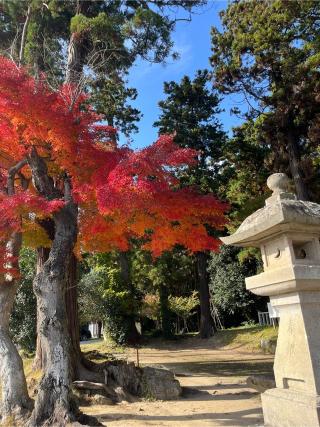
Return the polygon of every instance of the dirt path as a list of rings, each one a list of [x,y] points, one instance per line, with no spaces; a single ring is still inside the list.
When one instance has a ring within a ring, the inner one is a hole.
[[[260,397],[256,391],[247,387],[246,378],[250,375],[271,373],[273,361],[271,356],[241,351],[241,348],[215,348],[212,340],[188,339],[178,343],[158,344],[151,347],[140,349],[140,364],[163,365],[175,372],[183,388],[183,395],[180,400],[167,402],[157,401],[144,401],[133,403],[123,403],[112,406],[95,406],[83,409],[87,414],[96,415],[104,425],[121,427],[140,426],[168,426],[172,427],[197,426],[259,426],[263,425]],[[132,350],[128,352],[128,360],[136,360],[136,353]]]

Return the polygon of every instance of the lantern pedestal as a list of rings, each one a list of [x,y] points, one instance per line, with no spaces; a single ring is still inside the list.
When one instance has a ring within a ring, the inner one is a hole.
[[[305,268],[299,265],[290,269],[290,275],[287,268],[276,270],[267,274],[269,281],[269,285],[261,285],[265,278],[265,273],[247,279],[247,288],[257,295],[270,295],[271,304],[278,310],[280,317],[279,331],[275,358],[274,369],[276,384],[276,388],[268,390],[261,395],[265,424],[269,427],[290,427],[294,426],[305,427],[320,427],[320,318],[320,281],[311,277],[317,277],[320,270],[317,266]],[[290,279],[285,280],[280,278],[291,275]],[[293,275],[297,275],[294,280]]]
[[[291,390],[281,389],[276,388],[268,390],[261,395],[265,427],[291,427],[295,426],[300,427],[316,427],[320,425],[319,421],[320,417],[320,396],[317,397]]]

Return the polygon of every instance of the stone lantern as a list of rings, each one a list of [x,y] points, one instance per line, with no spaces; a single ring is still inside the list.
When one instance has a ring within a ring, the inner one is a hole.
[[[285,174],[276,173],[270,176],[266,184],[273,192],[272,196],[266,200],[265,206],[248,217],[233,235],[221,238],[225,244],[243,247],[260,247],[264,266],[264,272],[246,279],[246,288],[257,295],[270,297],[271,304],[278,309],[280,316],[279,332],[274,365],[276,388],[267,390],[262,396],[262,402],[265,425],[272,427],[311,427],[320,426],[320,247],[319,243],[320,231],[320,204],[297,200],[295,195],[288,192],[288,179]]]

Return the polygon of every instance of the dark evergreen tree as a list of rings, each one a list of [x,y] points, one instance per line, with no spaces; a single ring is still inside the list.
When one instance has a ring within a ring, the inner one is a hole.
[[[257,321],[257,310],[266,311],[266,305],[268,298],[262,297],[258,297],[246,290],[245,283],[245,278],[256,274],[261,268],[261,260],[254,254],[247,254],[244,258],[238,256],[243,252],[238,248],[227,246],[222,246],[219,254],[212,253],[209,263],[210,287],[213,297],[213,301],[219,313],[221,319],[225,327],[238,326],[242,322]]]
[[[181,185],[196,185],[203,193],[212,192],[219,193],[220,187],[225,176],[219,172],[224,165],[223,151],[226,140],[226,136],[217,117],[220,112],[219,104],[220,100],[218,94],[212,88],[209,81],[210,77],[207,70],[199,70],[192,81],[187,75],[178,83],[172,81],[164,83],[164,92],[167,96],[165,100],[158,102],[161,112],[159,118],[153,125],[159,128],[159,133],[174,133],[174,140],[178,145],[198,150],[199,162],[195,167],[182,171],[179,177]],[[209,290],[208,285],[207,263],[208,255],[204,253],[197,253],[196,257],[197,263],[197,279],[200,298],[200,309],[201,313],[200,324],[200,336],[207,339],[213,332],[213,323],[210,312]]]
[[[258,0],[240,0],[229,4],[226,10],[221,12],[222,30],[212,27],[212,51],[213,81],[216,88],[225,94],[236,93],[243,94],[248,106],[246,117],[255,120],[258,140],[274,150],[275,156],[281,159],[281,164],[275,163],[274,172],[288,171],[294,180],[298,197],[303,200],[319,200],[319,166],[316,160],[318,156],[318,138],[316,137],[320,113],[319,80],[320,74],[319,70],[320,2],[311,0],[297,0],[293,1],[281,0],[262,1]]]
[[[257,130],[253,120],[249,120],[240,126],[233,129],[233,136],[226,141],[223,154],[226,160],[225,167],[220,173],[225,176],[224,183],[220,187],[220,191],[225,197],[231,205],[229,216],[230,222],[226,225],[230,232],[234,232],[244,219],[252,213],[263,206],[265,198],[269,195],[269,190],[266,185],[267,179],[274,169],[277,162],[281,166],[281,158],[275,156],[270,147],[260,143]]]
[[[175,134],[174,140],[179,145],[185,147],[192,148],[199,151],[199,162],[196,167],[184,171],[179,177],[182,185],[196,185],[204,192],[219,192],[219,171],[223,162],[223,150],[226,139],[226,135],[222,129],[221,124],[217,116],[222,111],[219,107],[220,98],[216,91],[211,88],[210,81],[210,76],[207,70],[199,70],[193,80],[186,76],[178,83],[173,81],[164,83],[164,92],[167,96],[165,100],[159,102],[159,106],[161,111],[159,118],[153,125],[159,129],[159,134],[168,133]]]
[[[109,76],[100,76],[92,81],[90,85],[90,101],[96,110],[109,125],[115,127],[117,130],[128,138],[130,138],[131,134],[138,131],[137,121],[138,123],[141,117],[141,114],[139,110],[131,106],[129,102],[136,100],[137,94],[137,90],[126,86],[125,76],[122,76],[117,73],[113,73]]]

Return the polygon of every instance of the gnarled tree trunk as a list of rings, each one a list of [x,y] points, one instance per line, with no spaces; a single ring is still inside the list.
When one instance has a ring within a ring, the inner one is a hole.
[[[78,302],[77,295],[78,291],[77,284],[77,267],[78,261],[74,254],[72,253],[68,269],[65,293],[66,315],[69,335],[71,344],[69,348],[70,354],[70,372],[72,380],[86,379],[90,380],[93,378],[89,371],[93,367],[93,363],[85,359],[81,352],[80,343],[80,328],[78,310]],[[37,343],[35,359],[33,365],[34,369],[45,370],[47,357],[46,352],[46,347],[42,344],[43,336],[40,332],[40,327],[44,316],[39,308],[40,303],[37,301]],[[46,248],[37,248],[37,272],[39,273],[49,256],[50,250]]]
[[[45,161],[38,154],[34,147],[27,159],[32,172],[33,182],[39,194],[51,200],[64,198],[65,204],[59,211],[53,214],[54,228],[54,236],[48,258],[34,279],[34,290],[37,297],[38,308],[41,315],[41,321],[38,332],[41,336],[42,345],[46,355],[46,369],[39,385],[37,398],[32,416],[29,422],[29,426],[39,426],[52,425],[63,426],[75,419],[75,407],[72,396],[71,387],[70,362],[70,341],[67,324],[65,298],[68,270],[77,236],[77,221],[78,209],[72,198],[71,185],[68,177],[64,176],[64,190],[56,187],[54,181],[50,176]]]
[[[77,260],[73,253],[69,263],[65,289],[65,299],[67,307],[66,311],[69,336],[71,340],[71,344],[69,347],[69,354],[71,374],[72,380],[79,379],[79,366],[81,363],[81,352],[80,347],[79,324],[77,301]],[[68,49],[67,65],[66,70],[65,83],[72,83],[77,85],[81,77],[83,64],[82,59],[82,48],[81,41],[76,34],[71,34]],[[35,361],[33,366],[37,369],[45,370],[47,357],[46,352],[46,346],[42,343],[43,335],[38,331],[43,320],[43,314],[39,308],[40,304],[37,296],[37,344]],[[48,259],[50,251],[46,248],[37,248],[37,273],[39,273]],[[55,226],[53,220],[47,220],[39,222],[47,233],[50,239],[54,240]],[[75,91],[74,96],[76,99],[82,89],[82,85],[78,85],[78,91]],[[81,11],[81,3],[78,4],[79,14]]]
[[[65,295],[67,283],[67,274],[77,233],[77,210],[75,205],[71,202],[54,215],[55,229],[55,235],[48,259],[34,280],[34,288],[42,317],[39,331],[42,336],[42,344],[47,357],[45,373],[40,383],[35,407],[30,424],[34,426],[45,425],[57,425],[62,426],[75,419],[74,409],[71,389],[70,360],[70,341],[68,331],[66,314]]]
[[[196,254],[197,268],[198,284],[199,288],[200,306],[200,329],[199,333],[201,338],[208,338],[213,335],[214,331],[214,326],[212,316],[211,318],[210,305],[209,280],[207,269],[208,265],[208,257],[207,253],[203,252],[199,252]]]
[[[80,329],[78,312],[77,289],[77,258],[72,254],[69,264],[67,276],[67,282],[65,292],[67,323],[71,344],[69,348],[70,354],[69,356],[70,360],[71,376],[73,380],[79,379],[83,359],[80,347]],[[66,84],[74,84],[74,98],[76,98],[83,89],[80,83],[82,76],[84,51],[82,45],[83,39],[78,37],[78,34],[72,34],[69,41],[65,81]],[[47,359],[45,347],[42,343],[42,336],[39,332],[39,327],[42,315],[38,307],[37,312],[37,343],[36,355],[34,365],[35,368],[44,370],[46,366],[46,359]],[[37,253],[37,265],[39,272],[47,260],[50,252],[45,248],[38,248]],[[49,236],[52,241],[54,237],[54,225],[51,220],[41,221],[41,224]],[[83,13],[90,4],[77,2],[77,13]],[[39,308],[39,301],[37,305]]]
[[[14,417],[23,415],[32,408],[32,402],[28,395],[27,387],[22,360],[9,334],[9,323],[14,301],[18,287],[18,282],[11,274],[7,273],[0,277],[0,376],[0,380],[2,387],[2,403],[1,414],[4,419],[10,416]],[[19,271],[18,258],[22,243],[22,236],[20,232],[14,232],[7,244],[7,253],[12,256],[11,266],[14,270]],[[14,166],[10,168],[8,172],[7,189],[8,195],[14,195],[15,191],[15,179],[16,175],[26,163],[25,159]],[[21,179],[22,189],[26,189],[26,182],[21,173]]]
[[[0,371],[0,377],[2,389],[2,402],[0,414],[2,415],[4,421],[6,417],[14,416],[20,416],[32,409],[32,402],[28,395],[27,386],[23,368],[22,360],[9,334],[9,321],[13,306],[16,293],[18,286],[18,281],[5,281],[0,284]]]

